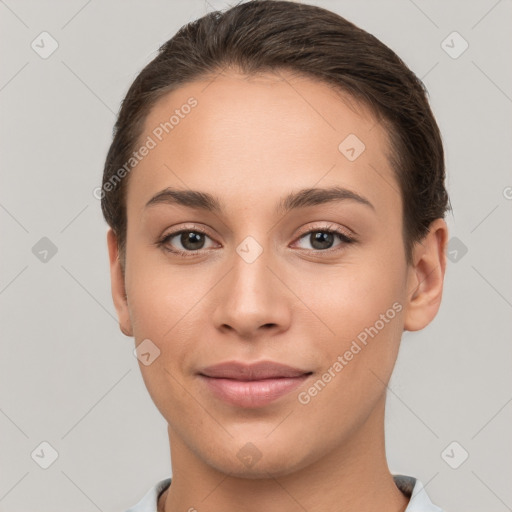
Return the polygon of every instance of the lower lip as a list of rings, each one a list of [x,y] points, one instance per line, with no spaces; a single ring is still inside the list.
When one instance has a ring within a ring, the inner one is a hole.
[[[291,378],[277,378],[254,381],[241,381],[232,379],[220,378],[213,378],[202,375],[200,375],[201,380],[205,382],[210,391],[219,398],[231,404],[245,408],[254,408],[264,406],[291,392],[303,383],[311,374],[306,374],[302,376]]]

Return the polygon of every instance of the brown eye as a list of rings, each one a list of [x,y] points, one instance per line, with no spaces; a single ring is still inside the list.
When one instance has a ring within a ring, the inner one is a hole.
[[[158,243],[159,246],[170,252],[186,256],[195,254],[196,252],[206,248],[205,246],[207,239],[212,240],[204,233],[197,230],[185,229],[166,234]]]
[[[344,233],[338,230],[329,229],[325,229],[316,229],[308,231],[299,238],[299,241],[305,240],[308,241],[311,247],[301,247],[304,249],[316,251],[326,251],[332,249],[335,244],[336,238],[342,242],[336,245],[342,246],[355,242],[355,239],[349,237]]]
[[[185,249],[190,250],[195,250],[202,249],[204,245],[205,241],[205,234],[191,231],[186,232],[182,232],[180,236],[180,242]]]
[[[310,234],[310,242],[313,248],[322,250],[323,249],[327,249],[331,247],[334,242],[335,238],[334,234],[332,232],[320,231],[316,231],[311,233]]]

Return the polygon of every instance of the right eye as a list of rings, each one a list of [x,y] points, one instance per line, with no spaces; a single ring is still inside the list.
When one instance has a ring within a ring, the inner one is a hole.
[[[193,229],[182,229],[168,233],[167,233],[158,241],[158,246],[169,252],[181,255],[187,257],[197,255],[200,250],[204,249],[206,239],[212,239],[201,230]],[[178,244],[182,246],[177,248],[173,244]]]

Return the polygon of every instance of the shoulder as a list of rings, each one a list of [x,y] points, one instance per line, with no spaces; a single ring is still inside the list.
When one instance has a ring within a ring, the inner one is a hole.
[[[432,503],[421,481],[411,476],[397,474],[392,476],[396,485],[405,496],[410,498],[408,505],[404,512],[445,512],[440,508]]]
[[[161,494],[170,486],[171,481],[171,477],[167,477],[159,481],[153,486],[148,490],[141,500],[126,511],[127,512],[157,512],[158,499]]]

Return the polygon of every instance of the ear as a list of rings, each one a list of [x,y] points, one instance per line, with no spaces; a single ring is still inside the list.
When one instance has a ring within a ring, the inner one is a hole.
[[[113,301],[118,315],[120,330],[127,336],[133,336],[133,332],[128,307],[124,279],[119,258],[118,241],[116,235],[110,227],[107,233],[107,240],[110,264],[111,286]]]
[[[440,218],[433,221],[426,236],[415,245],[413,253],[413,262],[408,269],[406,305],[404,317],[404,330],[411,331],[421,330],[433,320],[439,309],[441,302],[446,264],[446,247],[448,235],[448,229],[445,220]]]

